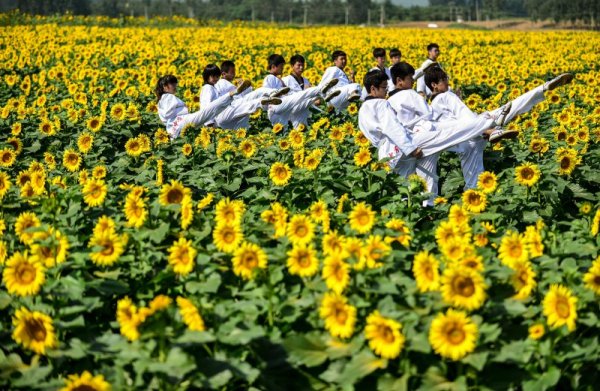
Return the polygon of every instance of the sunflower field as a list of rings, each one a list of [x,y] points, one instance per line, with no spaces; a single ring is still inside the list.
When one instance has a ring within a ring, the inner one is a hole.
[[[41,18],[13,14],[0,16],[0,314],[0,388],[32,390],[174,390],[199,389],[307,390],[504,389],[593,389],[600,380],[600,260],[599,254],[600,196],[600,35],[586,32],[519,32],[337,27],[302,28],[270,25],[208,24],[182,19]],[[159,76],[172,73],[179,78],[179,95],[192,111],[197,109],[204,65],[234,59],[238,75],[260,85],[270,53],[305,55],[307,62],[306,78],[317,84],[334,49],[344,49],[359,81],[372,65],[372,48],[401,48],[404,60],[419,67],[429,41],[442,46],[440,61],[470,108],[479,113],[496,107],[562,72],[574,72],[575,82],[546,94],[546,100],[510,124],[520,137],[488,148],[478,189],[465,191],[458,158],[448,152],[440,158],[440,194],[433,209],[420,207],[427,196],[418,177],[403,179],[389,171],[357,127],[357,103],[341,113],[314,111],[309,128],[287,131],[271,125],[263,111],[253,114],[249,129],[187,128],[182,137],[171,142],[158,117],[153,89]]]

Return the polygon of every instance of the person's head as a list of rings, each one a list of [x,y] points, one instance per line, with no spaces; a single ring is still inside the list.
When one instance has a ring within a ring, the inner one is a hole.
[[[305,65],[305,60],[303,56],[299,54],[296,54],[291,57],[289,64],[290,63],[292,69],[292,73],[296,75],[297,76],[301,76],[304,71]]]
[[[428,58],[434,61],[436,61],[438,57],[440,54],[439,45],[435,43],[430,43],[427,47],[428,54]]]
[[[176,92],[178,82],[176,77],[172,75],[165,75],[159,79],[156,86],[154,91],[158,101],[160,100],[163,94],[168,93],[175,94]]]
[[[335,50],[332,54],[332,60],[334,63],[334,65],[341,69],[345,69],[347,62],[347,56],[345,52],[341,50]]]
[[[268,69],[269,73],[270,73],[277,76],[282,74],[284,65],[285,65],[285,61],[284,57],[278,54],[273,54],[268,57]]]
[[[222,62],[220,67],[221,71],[221,77],[226,80],[230,82],[234,80],[236,75],[236,70],[234,62],[229,60],[227,60]]]
[[[202,74],[205,85],[206,84],[214,85],[219,79],[221,76],[221,71],[219,67],[217,65],[213,64],[208,64],[204,69]]]
[[[377,98],[385,99],[387,92],[387,87],[388,79],[387,75],[383,72],[379,70],[372,70],[367,73],[364,78],[363,83],[370,96]]]
[[[433,92],[441,93],[448,91],[448,77],[444,70],[438,66],[431,66],[425,70],[424,77],[425,83],[429,89]]]
[[[415,73],[414,67],[409,64],[405,62],[399,62],[391,67],[390,71],[393,83],[396,88],[400,90],[404,90],[411,89],[413,85],[413,77]]]
[[[386,62],[386,53],[385,49],[381,48],[375,48],[373,51],[373,56],[376,60],[377,66],[381,68],[385,66]]]
[[[391,49],[389,54],[392,64],[396,64],[401,61],[401,59],[402,55],[400,50],[396,48],[392,49]]]

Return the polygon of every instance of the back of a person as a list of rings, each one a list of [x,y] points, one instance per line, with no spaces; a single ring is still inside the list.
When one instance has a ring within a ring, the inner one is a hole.
[[[188,114],[188,110],[183,101],[182,101],[174,95],[169,93],[164,93],[157,104],[158,114],[160,119],[163,124],[167,127],[175,120],[177,116]]]
[[[220,97],[229,93],[235,90],[236,86],[232,83],[229,81],[223,78],[222,78],[214,85],[216,92],[217,96]]]

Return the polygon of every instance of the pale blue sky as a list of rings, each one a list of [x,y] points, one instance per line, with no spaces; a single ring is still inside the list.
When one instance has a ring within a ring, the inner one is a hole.
[[[413,5],[422,6],[428,6],[430,1],[426,0],[391,0],[392,3],[396,5],[409,6],[415,6]]]

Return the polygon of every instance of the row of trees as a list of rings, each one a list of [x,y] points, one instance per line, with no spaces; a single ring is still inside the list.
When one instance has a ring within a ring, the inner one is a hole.
[[[367,24],[386,23],[397,21],[443,20],[463,21],[494,19],[509,17],[530,17],[535,20],[552,19],[556,21],[581,21],[594,26],[600,10],[600,0],[430,0],[428,7],[403,7],[392,4],[390,0],[44,0],[0,0],[0,11],[4,12],[17,8],[23,12],[46,15],[69,12],[82,15],[99,14],[115,17],[121,15],[150,17],[160,15],[164,16],[181,15],[193,18],[208,19],[260,21],[299,23]]]

